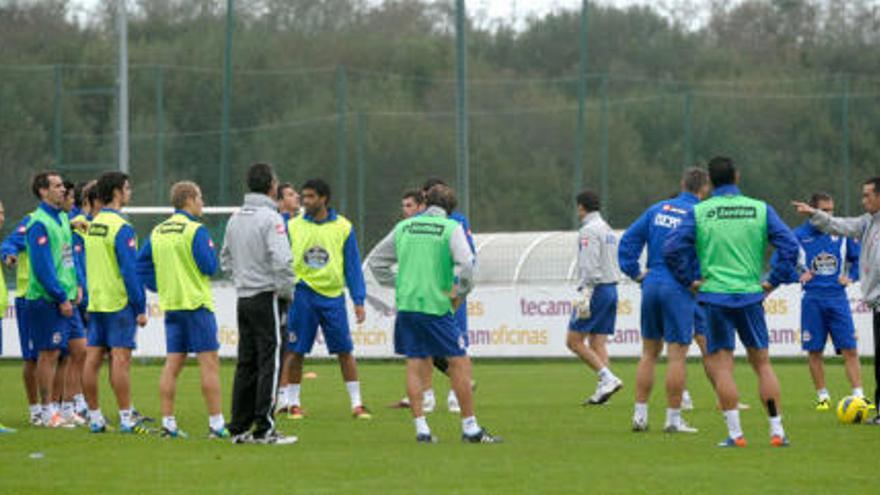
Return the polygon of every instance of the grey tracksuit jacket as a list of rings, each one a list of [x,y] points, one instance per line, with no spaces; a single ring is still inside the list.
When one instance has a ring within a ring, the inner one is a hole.
[[[880,244],[880,212],[871,215],[867,213],[861,216],[848,218],[834,217],[822,211],[817,211],[812,215],[811,222],[816,228],[826,233],[858,239],[861,243],[861,250],[859,259],[860,273],[860,286],[865,304],[876,310],[880,309]]]
[[[618,251],[618,242],[617,237],[611,228],[598,212],[591,212],[584,217],[578,238],[578,289],[591,288],[601,284],[613,284],[618,282],[620,278],[617,255]]]
[[[220,257],[222,270],[229,274],[234,283],[239,297],[250,297],[265,292],[275,292],[280,298],[289,300],[292,296],[295,279],[292,263],[292,254],[283,220],[276,208],[275,202],[267,195],[250,193],[245,195],[244,203],[240,210],[231,217],[227,225]]]

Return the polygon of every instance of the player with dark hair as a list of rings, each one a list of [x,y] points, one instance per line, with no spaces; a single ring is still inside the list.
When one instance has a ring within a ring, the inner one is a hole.
[[[407,356],[407,390],[412,407],[417,443],[433,443],[437,441],[427,424],[421,401],[425,385],[422,378],[431,371],[431,357],[447,357],[452,385],[460,402],[462,425],[462,441],[469,443],[498,443],[502,439],[493,436],[479,426],[474,411],[471,383],[471,362],[466,352],[467,344],[453,318],[453,311],[472,287],[473,256],[464,234],[463,225],[447,216],[453,210],[454,196],[448,186],[438,185],[429,189],[425,195],[428,208],[423,214],[410,217],[398,223],[391,233],[380,242],[369,262],[370,267],[378,282],[385,286],[394,286],[398,311],[395,323],[395,352]],[[396,276],[392,268],[395,262],[398,267]]]
[[[96,185],[98,197],[103,206],[100,212],[92,219],[85,239],[87,286],[89,296],[88,343],[83,382],[89,409],[90,430],[94,433],[106,432],[106,420],[100,408],[98,393],[98,379],[104,353],[110,350],[110,381],[119,409],[119,432],[130,434],[143,434],[148,432],[139,416],[135,413],[131,398],[130,366],[132,353],[136,346],[136,329],[147,324],[146,302],[143,286],[136,273],[137,238],[135,231],[121,211],[130,201],[132,190],[128,175],[122,172],[112,171],[101,174]]]
[[[329,352],[337,355],[350,401],[353,418],[370,420],[371,414],[363,403],[346,308],[344,291],[347,287],[352,300],[357,324],[362,324],[365,319],[364,303],[366,291],[355,232],[351,222],[329,206],[331,195],[330,185],[320,179],[311,179],[302,184],[302,200],[306,215],[291,219],[288,228],[296,281],[292,313],[289,325],[292,335],[287,347],[292,354],[291,365],[291,384],[288,389],[289,415],[292,419],[301,419],[304,415],[300,398],[303,361],[311,351],[320,326]]]
[[[880,177],[874,177],[865,181],[862,186],[862,204],[865,212],[862,216],[849,218],[835,217],[830,214],[803,202],[792,202],[797,211],[803,215],[810,216],[810,223],[821,231],[833,235],[838,235],[861,240],[861,249],[859,257],[860,275],[860,286],[864,302],[873,310],[874,364],[875,385],[874,404],[880,403],[880,361],[875,357],[880,355],[880,247],[876,241],[880,236]],[[880,413],[870,422],[875,425],[880,425]]]
[[[566,344],[569,349],[598,374],[598,381],[594,394],[584,401],[583,405],[598,405],[604,403],[623,386],[623,382],[611,371],[606,345],[607,335],[614,335],[615,329],[618,297],[617,284],[619,279],[617,253],[617,239],[613,231],[601,215],[599,197],[594,191],[584,190],[576,196],[577,213],[581,223],[578,235],[578,299],[569,321]],[[585,345],[585,340],[589,340],[589,345]]]
[[[664,258],[670,270],[678,281],[698,292],[697,300],[706,310],[708,354],[705,358],[727,423],[728,437],[719,447],[746,447],[746,442],[740,423],[737,386],[733,376],[736,334],[746,348],[749,360],[758,378],[760,396],[769,416],[771,446],[786,446],[789,442],[782,425],[779,383],[769,358],[768,347],[769,336],[762,301],[771,290],[788,279],[788,273],[794,269],[798,256],[797,240],[772,207],[763,202],[742,195],[737,186],[740,175],[730,158],[716,156],[708,164],[710,179],[714,188],[712,197],[696,205],[683,219],[678,227],[670,233],[664,246]],[[761,282],[768,243],[776,247],[778,256],[767,281]]]
[[[37,352],[37,379],[42,407],[42,425],[53,428],[75,426],[67,422],[52,399],[55,395],[54,387],[63,387],[63,374],[56,380],[60,368],[64,370],[61,354],[68,349],[68,340],[72,326],[71,319],[74,313],[74,305],[78,304],[81,296],[72,250],[72,236],[67,214],[63,209],[66,197],[66,191],[63,180],[57,172],[47,171],[35,175],[31,189],[41,201],[38,209],[32,214],[27,229],[27,250],[30,263],[30,274],[26,296],[28,308],[29,326],[34,347]]]
[[[633,431],[644,431],[648,430],[648,403],[653,385],[656,362],[666,344],[668,365],[666,379],[667,407],[664,431],[671,433],[681,432],[696,433],[681,417],[682,395],[685,388],[687,353],[693,338],[697,308],[695,299],[689,288],[681,285],[666,268],[662,250],[668,234],[680,224],[683,218],[709,192],[709,179],[705,169],[689,168],[684,172],[681,182],[681,192],[676,198],[655,203],[633,223],[622,236],[618,254],[621,270],[642,286],[641,325],[643,348],[637,371]],[[644,271],[639,266],[639,257],[647,245],[647,265]]]

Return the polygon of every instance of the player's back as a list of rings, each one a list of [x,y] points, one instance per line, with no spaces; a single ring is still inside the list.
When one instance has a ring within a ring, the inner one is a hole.
[[[680,225],[684,218],[692,211],[694,206],[700,201],[695,195],[688,193],[683,193],[674,198],[656,203],[647,212],[648,231],[647,244],[647,263],[648,273],[646,277],[647,282],[678,283],[669,270],[663,256],[663,247],[669,234]]]

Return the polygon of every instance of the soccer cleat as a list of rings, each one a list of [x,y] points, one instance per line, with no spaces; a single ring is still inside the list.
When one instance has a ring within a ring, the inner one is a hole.
[[[299,405],[289,406],[287,418],[294,420],[300,420],[304,418],[305,414],[303,409]]]
[[[817,400],[815,408],[816,411],[826,411],[830,410],[831,407],[829,398],[824,398],[824,397]]]
[[[423,413],[430,413],[434,411],[436,407],[436,398],[433,394],[431,395],[425,395],[423,399]]]
[[[450,394],[447,401],[447,408],[450,413],[460,413],[461,411],[460,405],[457,398],[454,394]]]
[[[776,447],[786,447],[790,446],[790,442],[787,436],[773,435],[770,440],[771,446]]]
[[[137,423],[152,423],[156,421],[154,418],[144,415],[139,411],[133,408],[132,409],[132,420]]]
[[[69,424],[71,424],[76,427],[84,426],[88,423],[86,419],[82,416],[74,412],[69,415],[64,417],[64,420]]]
[[[369,420],[373,418],[370,412],[365,406],[361,405],[356,407],[352,411],[352,415],[354,419]]]
[[[467,435],[463,433],[461,438],[463,443],[484,443],[489,444],[498,443],[502,443],[503,439],[500,437],[493,436],[486,430],[483,427],[479,432],[473,435]]]
[[[743,436],[733,439],[728,437],[725,441],[721,442],[716,446],[724,448],[742,448],[746,447],[747,443],[744,437]]]
[[[410,408],[410,403],[408,398],[404,397],[403,399],[388,406],[389,408],[400,409],[406,409]]]
[[[699,429],[689,426],[684,420],[680,420],[678,424],[667,424],[664,428],[664,432],[669,433],[698,433]]]
[[[235,435],[231,437],[231,443],[238,445],[255,443],[255,439],[250,431]]]
[[[431,444],[438,443],[438,439],[430,433],[428,434],[417,434],[416,439],[417,443],[429,443]]]
[[[598,384],[596,392],[589,398],[585,401],[584,405],[598,405],[603,404],[609,400],[611,396],[612,396],[622,388],[623,383],[617,376],[606,380],[601,380]]]
[[[647,432],[649,428],[647,418],[643,418],[633,417],[632,424],[632,432]]]
[[[51,417],[46,423],[46,426],[50,428],[75,428],[77,425],[67,422],[59,412],[55,412]]]
[[[863,401],[864,400],[868,407],[868,410],[871,411],[876,410],[876,406],[872,401],[865,397],[862,397]]]
[[[4,426],[1,422],[0,425],[0,434],[10,434],[15,433],[18,431],[15,429]]]
[[[209,439],[228,439],[232,437],[232,436],[228,428],[224,427],[220,429],[214,429],[209,427],[209,431],[208,436]]]
[[[107,431],[107,427],[105,423],[94,423],[94,422],[89,424],[89,431],[92,433],[104,433]]]
[[[264,445],[288,445],[296,443],[299,439],[295,436],[286,436],[274,431],[258,438],[253,437],[253,443]]]
[[[163,426],[160,432],[160,436],[164,438],[175,438],[184,439],[188,437],[186,433],[182,431],[178,428],[173,429],[169,429]]]
[[[140,435],[146,435],[152,433],[151,429],[144,426],[142,422],[136,422],[131,424],[121,424],[119,428],[119,433],[123,434]]]
[[[31,415],[30,413],[29,424],[32,426],[39,427],[44,426],[44,425],[41,414],[39,413],[35,413],[37,414],[32,413]]]

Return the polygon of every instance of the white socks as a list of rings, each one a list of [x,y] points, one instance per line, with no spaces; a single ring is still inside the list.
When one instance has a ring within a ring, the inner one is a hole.
[[[430,435],[431,432],[426,420],[425,416],[422,416],[414,418],[414,422],[416,430],[417,435]]]
[[[784,437],[785,433],[782,424],[782,419],[781,415],[779,416],[769,418],[770,430],[770,435],[775,436]]]
[[[175,431],[179,428],[176,422],[176,418],[173,416],[162,416],[162,426],[167,430],[171,431]]]
[[[608,367],[602,367],[598,372],[598,376],[600,380],[604,381],[610,379],[614,377],[614,375],[610,370]]]
[[[42,411],[42,408],[40,404],[30,404],[29,407],[29,412],[32,417],[41,415]]]
[[[679,426],[681,423],[681,409],[677,409],[667,408],[666,413],[666,426]]]
[[[287,392],[288,406],[301,406],[300,399],[301,384],[290,384],[287,388]]]
[[[474,415],[463,419],[462,420],[462,430],[465,435],[472,436],[478,434],[481,430]]]
[[[858,397],[864,397],[864,392],[862,387],[854,387],[852,391],[852,395]]]
[[[100,409],[95,410],[88,410],[88,414],[90,422],[97,425],[101,425],[105,424],[105,420],[102,413]]]
[[[350,397],[351,405],[352,409],[357,407],[362,406],[360,387],[359,381],[353,381],[349,382],[345,382],[345,385]]]
[[[73,396],[75,411],[83,411],[88,409],[88,407],[83,394],[81,393]]]
[[[724,416],[728,428],[729,438],[734,439],[734,440],[743,436],[740,421],[740,416],[738,408],[732,410],[724,411]]]
[[[226,422],[224,417],[222,413],[218,414],[209,416],[209,427],[213,430],[217,431],[222,430],[225,426]]]
[[[423,394],[423,402],[425,403],[432,402],[436,402],[436,400],[435,393],[433,389],[427,389]]]
[[[642,403],[636,402],[634,409],[634,420],[642,421],[647,423],[648,417],[648,403]]]
[[[830,400],[830,394],[827,388],[823,388],[818,390],[817,391],[817,396],[818,400]]]
[[[133,424],[132,417],[132,409],[127,409],[125,410],[119,410],[120,425],[125,426],[129,426]]]

